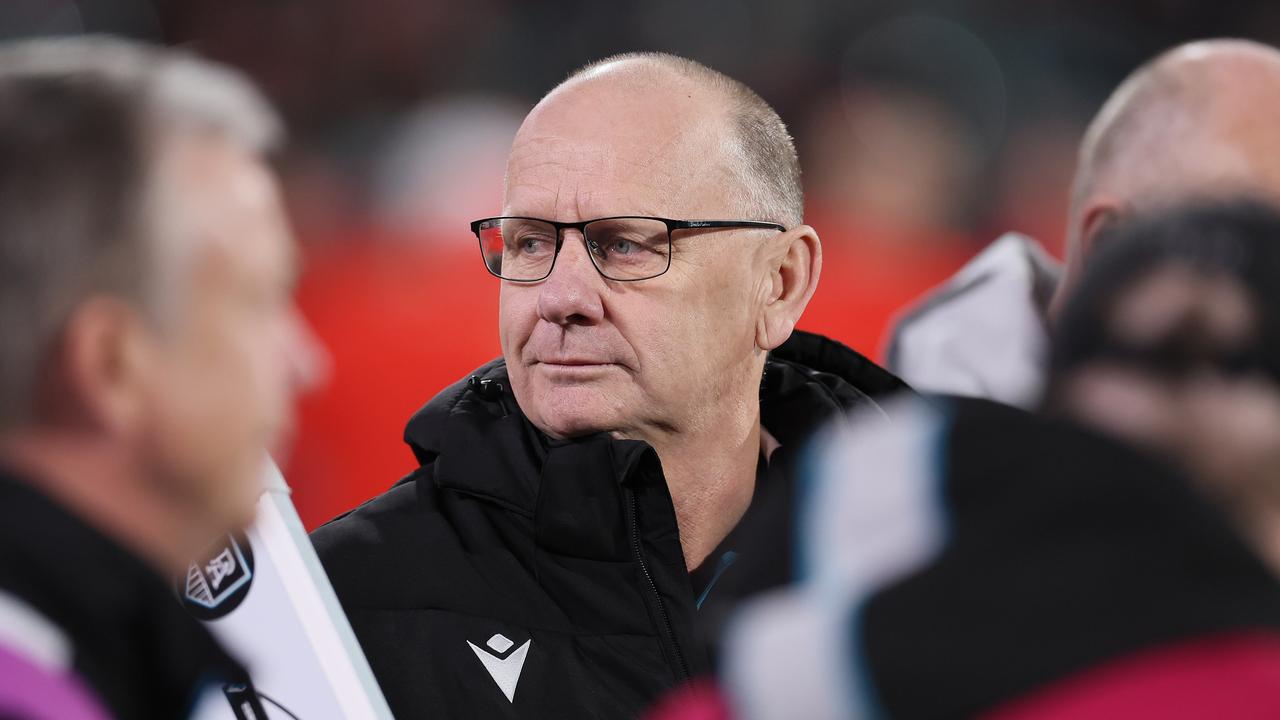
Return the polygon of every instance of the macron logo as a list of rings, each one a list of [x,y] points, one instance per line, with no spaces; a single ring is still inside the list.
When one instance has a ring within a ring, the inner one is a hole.
[[[494,634],[486,643],[487,649],[479,647],[467,640],[467,643],[508,700],[514,703],[514,695],[531,642],[531,638],[504,658],[499,657],[508,651],[515,643],[501,634]]]

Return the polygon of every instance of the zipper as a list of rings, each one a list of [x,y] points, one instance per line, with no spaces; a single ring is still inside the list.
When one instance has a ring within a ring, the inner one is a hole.
[[[638,525],[638,504],[635,491],[629,489],[631,509],[631,535],[636,558],[655,599],[662,623],[675,654],[680,674],[677,681],[686,681],[692,677],[687,663],[676,637],[673,626],[655,582],[643,554]]]

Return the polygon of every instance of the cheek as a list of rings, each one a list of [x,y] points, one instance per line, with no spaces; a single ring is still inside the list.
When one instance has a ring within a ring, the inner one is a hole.
[[[536,309],[536,295],[527,288],[519,286],[509,286],[503,282],[500,292],[499,303],[499,337],[502,353],[506,363],[509,382],[519,404],[525,408],[533,408],[527,385],[529,380],[520,359],[524,347],[528,341],[537,320]]]
[[[500,293],[499,304],[499,331],[501,348],[510,365],[515,365],[520,353],[527,342],[538,320],[536,288],[503,283]]]
[[[256,400],[250,394],[234,392],[238,385],[225,382],[207,356],[195,357],[185,351],[166,357],[164,367],[156,373],[150,388],[149,412],[142,433],[142,444],[146,461],[156,475],[166,478],[171,487],[182,496],[193,517],[222,526],[241,523],[248,515],[261,489],[260,472],[262,438],[246,409]]]
[[[757,306],[745,284],[723,281],[712,284],[700,284],[665,303],[661,311],[649,313],[659,322],[649,323],[655,331],[654,346],[664,348],[689,370],[701,369],[705,372],[720,370],[751,353],[755,342],[753,309]]]
[[[261,405],[273,403],[278,378],[282,377],[282,369],[275,360],[278,355],[279,340],[272,331],[273,325],[268,318],[235,317],[232,312],[206,326],[199,357],[192,364],[200,369],[208,379],[209,390],[227,394],[227,398],[215,400],[212,404],[226,412],[241,412],[246,415],[254,414]],[[239,398],[242,402],[233,402],[230,398]]]
[[[214,463],[209,472],[216,475],[218,463],[233,473],[244,469],[238,466],[255,462],[271,439],[271,433],[284,421],[288,408],[288,375],[279,338],[272,331],[270,317],[237,317],[235,312],[215,312],[193,319],[166,359],[157,401],[162,424],[159,431],[171,434],[180,446],[173,449],[194,463]]]
[[[1193,459],[1222,481],[1243,485],[1254,480],[1261,480],[1267,484],[1277,484],[1280,467],[1280,394],[1270,383],[1252,380],[1239,382],[1202,382],[1188,390],[1181,411],[1186,429],[1182,450],[1194,454]]]
[[[732,307],[726,308],[723,299],[707,293],[673,293],[622,299],[613,306],[615,327],[638,357],[641,370],[639,380],[644,392],[666,404],[678,405],[696,401],[702,387],[711,387],[711,382],[742,350],[741,325]]]

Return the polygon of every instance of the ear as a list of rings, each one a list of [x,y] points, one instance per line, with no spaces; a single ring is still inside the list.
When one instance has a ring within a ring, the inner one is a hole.
[[[1119,203],[1107,198],[1103,198],[1092,203],[1086,208],[1081,218],[1079,241],[1079,255],[1082,261],[1086,260],[1093,252],[1095,239],[1104,230],[1115,224],[1124,214],[1123,208]]]
[[[123,300],[106,297],[94,297],[80,304],[74,311],[66,324],[62,338],[62,377],[55,395],[61,398],[53,410],[64,414],[63,420],[90,426],[115,436],[128,435],[138,428],[145,405],[145,379],[151,375],[152,359],[151,330],[138,310]]]
[[[779,250],[771,259],[766,295],[757,330],[757,345],[766,351],[775,349],[788,339],[817,288],[822,266],[822,247],[816,231],[808,225],[801,225],[788,231],[774,241]]]
[[[1125,206],[1109,197],[1091,199],[1080,215],[1073,246],[1069,248],[1063,273],[1049,304],[1048,319],[1051,324],[1055,322],[1083,273],[1083,268],[1092,252],[1097,238],[1102,232],[1120,220],[1126,212]]]

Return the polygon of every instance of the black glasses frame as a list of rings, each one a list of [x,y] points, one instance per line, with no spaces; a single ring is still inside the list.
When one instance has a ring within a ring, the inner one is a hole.
[[[720,229],[730,228],[767,229],[785,232],[787,228],[782,224],[764,221],[744,220],[681,220],[648,216],[624,215],[597,218],[576,222],[561,222],[526,216],[499,216],[483,218],[471,222],[470,226],[478,241],[485,269],[493,276],[508,282],[531,283],[544,281],[553,272],[564,242],[564,230],[573,229],[581,233],[593,266],[602,277],[615,282],[634,282],[656,278],[664,274],[670,269],[671,261],[672,234],[678,230]],[[646,220],[662,222],[666,225],[668,248],[666,265],[661,272],[639,278],[616,278],[609,275],[600,267],[586,237],[586,226],[592,223],[610,220]],[[523,220],[540,222],[552,226],[556,232],[556,244],[552,262],[545,275],[534,279],[513,279],[494,272],[489,266],[484,250],[484,241],[480,234],[482,224],[501,220]]]

